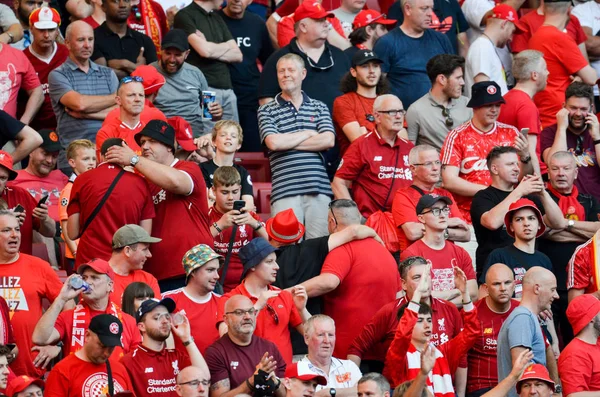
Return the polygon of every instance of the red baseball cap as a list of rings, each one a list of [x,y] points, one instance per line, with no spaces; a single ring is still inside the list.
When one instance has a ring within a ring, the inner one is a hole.
[[[353,22],[353,29],[355,30],[359,28],[364,27],[376,22],[376,23],[384,25],[395,25],[397,21],[396,20],[386,19],[386,15],[382,14],[375,10],[363,10],[357,14]]]
[[[297,22],[301,20],[306,18],[317,19],[321,19],[325,18],[334,17],[334,14],[325,10],[321,4],[315,1],[311,0],[307,0],[302,3],[294,12],[294,22]]]
[[[158,71],[155,67],[148,65],[141,65],[136,68],[130,75],[140,77],[143,79],[142,85],[143,84],[145,95],[150,95],[159,91],[160,88],[165,84],[166,80],[164,76],[158,72]]]
[[[540,211],[535,204],[530,200],[525,198],[521,198],[511,204],[508,211],[505,216],[504,221],[507,233],[514,238],[514,232],[511,230],[510,225],[513,217],[513,213],[523,208],[531,208],[537,216],[540,226],[540,227],[536,234],[536,238],[540,236],[545,232],[546,228],[542,215]]]
[[[302,381],[315,380],[318,384],[323,386],[327,385],[327,379],[323,376],[315,372],[308,369],[304,371],[298,371],[298,363],[292,363],[287,366],[285,373],[285,378],[298,379]],[[299,373],[302,372],[302,374]]]
[[[17,177],[18,173],[13,170],[13,161],[12,157],[9,153],[0,150],[0,166],[2,166],[8,170],[9,171],[9,175],[8,180],[13,180]]]
[[[600,312],[600,300],[593,295],[589,294],[583,294],[573,299],[568,305],[566,312],[567,317],[572,326],[574,334],[576,335],[591,322],[594,317]]]
[[[114,273],[108,262],[104,260],[96,258],[97,259],[93,259],[87,263],[82,264],[78,267],[77,272],[81,276],[88,267],[92,269],[96,272],[100,274],[106,274],[112,281],[114,278]]]
[[[34,378],[24,375],[15,378],[10,382],[6,390],[6,394],[8,397],[12,397],[19,393],[23,391],[31,385],[33,384],[39,386],[40,388],[44,388],[45,384],[43,380]]]
[[[526,31],[526,28],[519,22],[518,15],[514,8],[509,5],[505,4],[498,4],[493,8],[492,13],[488,18],[494,18],[509,21],[513,23],[518,30],[522,31]]]
[[[168,119],[167,122],[174,128],[175,132],[175,138],[177,142],[185,151],[190,152],[196,151],[197,147],[193,140],[194,139],[191,126],[186,120],[179,116],[175,116]]]
[[[526,368],[523,374],[520,379],[517,383],[516,388],[518,393],[520,393],[521,386],[521,382],[532,379],[541,380],[548,383],[553,392],[555,391],[555,385],[554,381],[550,378],[549,373],[545,366],[541,364],[532,364]]]
[[[49,7],[42,7],[35,10],[30,14],[29,19],[29,25],[34,27],[38,29],[54,29],[61,25],[61,19],[58,11],[53,8]]]

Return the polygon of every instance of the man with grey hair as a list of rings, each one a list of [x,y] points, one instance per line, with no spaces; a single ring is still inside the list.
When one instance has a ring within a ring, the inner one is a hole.
[[[358,382],[357,387],[357,393],[358,397],[390,397],[390,385],[386,378],[382,374],[371,372],[373,373],[368,373],[362,376]]]
[[[425,228],[416,215],[416,205],[423,194],[434,194],[449,197],[452,201],[448,218],[448,239],[452,241],[467,242],[471,240],[470,230],[463,218],[450,192],[440,187],[436,187],[441,178],[441,162],[437,149],[430,145],[424,144],[413,147],[409,153],[409,162],[413,180],[412,185],[398,190],[395,194],[392,205],[392,213],[396,227],[401,251],[406,249],[410,245],[424,236]]]
[[[272,175],[271,216],[292,207],[297,219],[306,226],[306,238],[313,238],[327,235],[327,205],[331,200],[332,193],[321,152],[334,146],[335,137],[333,124],[327,107],[323,102],[309,97],[302,89],[303,81],[307,74],[303,58],[298,55],[290,53],[282,56],[277,62],[277,76],[281,92],[275,96],[275,100],[261,106],[258,111],[259,128],[262,142],[268,148]]]
[[[373,111],[376,127],[375,131],[362,136],[355,140],[347,150],[342,160],[331,185],[336,199],[354,199],[362,215],[366,218],[378,210],[391,211],[393,197],[396,190],[410,185],[413,179],[408,160],[408,154],[415,145],[399,136],[403,130],[404,116],[406,112],[400,99],[394,95],[380,95],[374,102]],[[352,198],[349,189],[352,185]]]
[[[515,87],[504,96],[505,103],[501,107],[498,122],[514,126],[520,131],[525,128],[529,129],[527,137],[531,159],[531,163],[536,174],[545,174],[547,170],[545,164],[541,162],[540,144],[541,126],[539,111],[533,100],[534,95],[546,88],[547,80],[549,74],[546,63],[541,52],[533,50],[525,50],[515,56],[513,62],[513,74],[517,83]]]

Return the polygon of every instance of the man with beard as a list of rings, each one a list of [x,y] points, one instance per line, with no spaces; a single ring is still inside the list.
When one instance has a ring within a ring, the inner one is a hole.
[[[487,21],[485,29],[482,35],[473,42],[469,49],[466,59],[465,81],[467,86],[466,95],[470,97],[470,90],[472,85],[477,82],[484,81],[494,81],[500,86],[502,96],[508,92],[508,88],[501,60],[496,51],[500,48],[504,48],[511,39],[515,29],[523,30],[519,24],[516,11],[509,4],[500,4],[495,6],[490,16]]]
[[[370,10],[366,9],[359,12],[354,19],[352,23],[352,32],[347,36],[352,46],[343,51],[351,58],[358,50],[372,50],[377,40],[388,33],[388,29],[392,29],[397,21],[392,19],[386,19],[386,15],[382,14],[375,10]]]
[[[593,112],[593,94],[592,87],[584,83],[574,82],[566,90],[566,100],[561,110],[556,115],[557,123],[546,127],[542,132],[541,150],[544,161],[548,163],[553,154],[558,151],[568,151],[573,154],[579,170],[575,185],[581,193],[593,195],[596,199],[600,199],[600,143],[600,128],[597,116]]]
[[[168,117],[180,116],[190,123],[195,137],[209,133],[203,126],[202,107],[202,91],[210,89],[204,75],[201,70],[185,61],[190,53],[190,49],[185,31],[178,29],[174,29],[165,35],[161,45],[161,59],[151,64],[161,74],[165,77],[166,82],[161,88],[153,103],[159,109]],[[223,111],[219,103],[214,102],[208,105],[213,122],[221,119]]]
[[[22,28],[23,28],[23,38],[16,42],[9,44],[14,48],[21,50],[28,48],[34,40],[30,27],[30,16],[34,10],[39,9],[43,4],[43,0],[15,0],[15,13],[18,18]]]
[[[125,355],[120,361],[125,367],[132,381],[133,391],[138,396],[154,395],[176,397],[176,377],[180,370],[190,365],[203,369],[208,370],[205,361],[191,336],[190,323],[185,315],[179,314],[178,320],[171,316],[176,307],[175,302],[168,297],[161,300],[151,299],[142,302],[136,314],[137,325],[142,337],[142,343],[134,350]],[[184,344],[187,353],[166,347],[166,341],[172,333]]]

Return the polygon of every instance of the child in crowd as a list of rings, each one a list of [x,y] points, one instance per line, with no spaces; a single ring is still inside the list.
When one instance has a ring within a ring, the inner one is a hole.
[[[66,156],[70,165],[73,170],[68,182],[60,193],[59,217],[62,231],[62,237],[66,244],[66,252],[65,254],[67,267],[66,269],[68,276],[74,272],[75,257],[77,249],[78,240],[74,241],[69,239],[64,231],[66,230],[68,216],[67,212],[72,186],[77,176],[87,171],[95,168],[97,164],[95,146],[90,140],[84,139],[71,141],[66,151]]]
[[[235,200],[240,200],[242,190],[240,173],[232,166],[221,166],[214,171],[212,191],[215,197],[214,206],[209,209],[209,215],[210,229],[214,239],[214,251],[226,257],[233,224],[237,225],[235,240],[233,245],[230,263],[223,283],[225,293],[239,285],[243,269],[238,253],[241,247],[247,244],[255,237],[262,237],[268,240],[268,236],[259,217],[255,212],[246,210],[247,202],[242,211],[233,210]]]

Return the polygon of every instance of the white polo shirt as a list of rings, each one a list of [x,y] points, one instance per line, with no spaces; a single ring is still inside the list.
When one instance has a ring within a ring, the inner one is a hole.
[[[312,364],[306,355],[298,363],[298,373],[302,374],[306,372],[316,372],[323,376],[325,376],[328,381],[326,386],[317,385],[316,391],[326,388],[347,388],[355,386],[358,382],[362,375],[361,371],[355,363],[349,360],[343,360],[332,357],[329,374],[325,374],[323,370]]]

